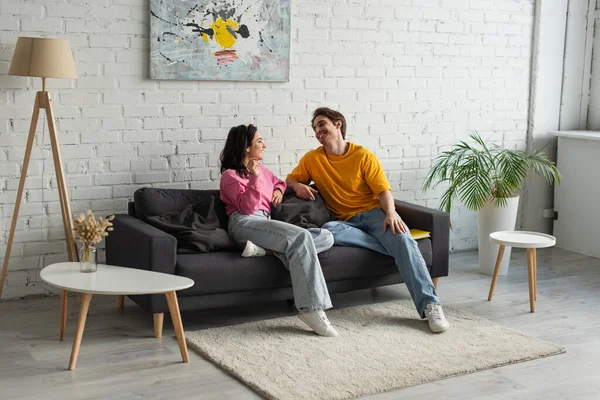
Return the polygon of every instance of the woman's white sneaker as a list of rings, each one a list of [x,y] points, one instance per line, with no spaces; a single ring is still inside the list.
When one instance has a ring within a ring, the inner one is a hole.
[[[319,335],[323,336],[332,337],[338,336],[338,334],[329,321],[324,311],[325,310],[315,310],[317,311],[300,312],[299,316],[300,320],[304,322],[308,326]]]
[[[266,255],[266,251],[262,248],[256,245],[250,241],[247,241],[246,245],[242,253],[243,258],[244,257],[259,257],[264,256]]]
[[[435,333],[440,333],[446,331],[449,327],[449,323],[446,318],[442,309],[442,306],[438,304],[428,304],[425,311],[425,315],[428,320],[430,330]]]

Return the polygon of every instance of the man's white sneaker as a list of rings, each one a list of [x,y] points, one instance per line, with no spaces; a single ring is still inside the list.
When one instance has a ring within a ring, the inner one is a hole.
[[[300,320],[304,322],[308,326],[319,335],[324,336],[330,337],[334,337],[338,335],[337,331],[333,328],[326,315],[324,310],[315,310],[317,311],[301,312],[299,315]]]
[[[250,241],[247,241],[246,245],[242,253],[243,258],[244,257],[259,257],[264,256],[266,255],[266,251],[262,248],[256,245]]]
[[[446,318],[443,311],[442,306],[438,304],[428,304],[425,311],[425,315],[428,320],[430,330],[435,333],[440,333],[446,331],[449,327],[449,323]]]

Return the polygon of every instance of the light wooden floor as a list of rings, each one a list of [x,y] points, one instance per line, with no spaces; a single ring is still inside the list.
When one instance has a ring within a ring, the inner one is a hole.
[[[117,311],[115,297],[95,296],[92,300],[76,371],[66,371],[70,353],[78,305],[77,298],[70,298],[67,340],[59,342],[57,338],[60,301],[57,297],[0,302],[0,399],[199,399],[256,399],[257,395],[191,351],[189,364],[183,364],[171,325],[166,319],[163,339],[153,338],[152,318],[127,299],[124,311]],[[554,248],[538,252],[538,297],[535,314],[529,313],[527,276],[524,251],[514,250],[508,277],[500,277],[492,303],[486,301],[491,278],[477,273],[477,253],[471,252],[452,254],[450,277],[441,279],[439,293],[444,304],[456,307],[506,326],[567,347],[566,354],[461,376],[369,397],[378,399],[600,399],[600,260]],[[294,314],[284,303],[270,305],[183,314],[184,328],[192,330]],[[409,297],[404,284],[390,287],[333,296],[333,302],[338,307]]]

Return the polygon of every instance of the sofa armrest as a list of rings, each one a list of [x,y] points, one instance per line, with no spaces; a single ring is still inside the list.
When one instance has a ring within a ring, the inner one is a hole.
[[[177,254],[177,243],[176,238],[130,215],[117,214],[112,222],[114,229],[106,238],[106,264],[166,273],[175,275],[175,270]]]
[[[409,228],[415,228],[431,232],[432,250],[432,265],[430,273],[432,278],[448,276],[449,256],[450,215],[445,212],[414,204],[398,200],[395,200],[396,210]]]

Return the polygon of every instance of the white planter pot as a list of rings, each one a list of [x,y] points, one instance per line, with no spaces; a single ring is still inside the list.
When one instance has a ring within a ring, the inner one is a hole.
[[[490,242],[489,237],[490,233],[498,231],[510,231],[515,229],[519,200],[519,196],[508,198],[506,207],[496,207],[491,204],[489,204],[478,212],[478,236],[479,258],[479,269],[480,273],[488,275],[493,275],[499,247],[499,245]],[[507,275],[511,252],[511,247],[506,247],[504,253],[499,275]]]

